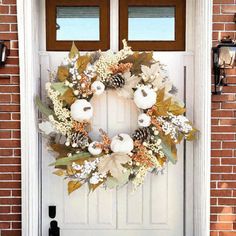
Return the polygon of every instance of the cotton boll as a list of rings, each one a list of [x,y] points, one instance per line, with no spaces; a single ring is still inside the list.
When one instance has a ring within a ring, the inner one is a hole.
[[[99,143],[95,141],[91,143],[90,143],[88,147],[88,152],[89,150],[90,154],[94,155],[98,155],[102,153],[102,149],[96,145]]]
[[[142,127],[146,127],[150,126],[151,122],[151,117],[144,113],[143,113],[139,115],[138,118],[138,125]]]
[[[155,91],[151,88],[147,86],[142,86],[137,89],[134,94],[134,101],[137,107],[142,109],[146,109],[150,108],[156,103],[156,99],[157,95]]]
[[[119,134],[112,138],[111,145],[111,150],[114,152],[129,153],[133,150],[134,146],[134,144],[132,138],[127,134]]]
[[[105,88],[105,86],[102,82],[98,81],[96,81],[92,83],[91,88],[93,92],[94,90],[94,94],[96,95],[100,95],[104,92]]]
[[[87,100],[83,99],[78,99],[72,104],[70,108],[71,110],[71,115],[74,120],[82,122],[83,121],[87,121],[91,119],[93,115],[93,108],[91,104]]]

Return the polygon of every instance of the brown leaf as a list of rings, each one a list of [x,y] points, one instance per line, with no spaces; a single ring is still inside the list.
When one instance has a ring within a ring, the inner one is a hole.
[[[80,188],[82,185],[79,181],[69,181],[68,184],[68,194],[70,194],[74,191]]]
[[[77,66],[79,73],[81,73],[85,70],[87,66],[90,61],[90,56],[86,55],[82,56],[80,56],[77,61]]]
[[[116,178],[119,179],[119,177],[123,174],[123,170],[125,170],[125,169],[122,165],[122,164],[126,164],[127,162],[131,160],[131,159],[127,154],[121,153],[112,153],[111,155],[107,155],[102,158],[101,159],[98,165],[98,171],[101,173],[105,173],[110,172],[111,175]]]
[[[71,59],[75,57],[77,55],[79,55],[79,52],[74,42],[73,41],[72,46],[69,54],[69,58]]]
[[[58,68],[57,75],[58,80],[62,82],[66,80],[69,76],[69,71],[67,67],[63,66],[59,66]]]
[[[71,148],[64,145],[65,144],[52,143],[54,144],[50,144],[50,146],[53,150],[54,151],[58,153],[60,155],[57,157],[63,157],[67,156],[67,154],[71,152]]]
[[[125,59],[120,62],[123,63],[132,63],[133,65],[131,69],[132,74],[138,75],[139,74],[142,72],[141,69],[141,65],[144,65],[149,66],[154,63],[153,57],[153,53],[151,52],[144,52],[140,53],[138,52],[134,52],[133,54],[129,56]]]
[[[73,89],[69,88],[61,97],[61,99],[67,103],[69,105],[71,105],[76,99],[76,98],[73,92]]]
[[[103,184],[104,181],[102,181],[96,184],[93,184],[89,183],[89,191],[92,192],[90,191],[94,192],[101,184]]]

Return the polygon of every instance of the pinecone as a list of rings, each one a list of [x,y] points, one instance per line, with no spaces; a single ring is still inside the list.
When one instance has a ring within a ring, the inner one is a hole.
[[[85,148],[88,143],[88,137],[83,134],[79,132],[75,133],[73,133],[71,139],[72,148],[73,147],[78,147]]]
[[[133,135],[132,133],[132,138],[135,140],[144,141],[144,140],[149,138],[150,132],[148,128],[144,127],[145,128],[140,128],[134,131]]]
[[[116,74],[112,76],[109,80],[109,82],[108,86],[114,88],[114,89],[117,88],[122,88],[125,84],[125,80],[122,76],[121,74]]]

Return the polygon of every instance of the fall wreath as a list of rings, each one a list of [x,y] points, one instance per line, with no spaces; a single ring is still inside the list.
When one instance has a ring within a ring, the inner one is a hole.
[[[91,190],[95,190],[98,186],[113,188],[132,182],[135,189],[142,184],[148,172],[156,174],[164,168],[168,162],[176,163],[177,157],[177,146],[183,139],[192,140],[196,132],[191,123],[185,116],[184,104],[177,100],[175,96],[177,90],[168,78],[164,65],[154,59],[152,52],[133,52],[124,39],[124,48],[116,53],[109,51],[103,52],[99,51],[81,56],[75,45],[73,44],[69,55],[58,68],[56,73],[50,73],[50,82],[46,83],[46,88],[48,99],[45,105],[37,96],[36,103],[44,118],[39,124],[39,129],[47,136],[49,148],[57,154],[52,164],[55,168],[54,174],[68,179],[68,192],[70,193],[79,188],[86,182]],[[90,121],[93,115],[93,108],[90,101],[93,96],[98,96],[108,89],[114,89],[118,95],[128,99],[132,99],[140,112],[137,122],[139,127],[132,135],[121,133],[110,139],[104,130],[100,129],[101,140],[91,140],[89,133],[91,129]]]

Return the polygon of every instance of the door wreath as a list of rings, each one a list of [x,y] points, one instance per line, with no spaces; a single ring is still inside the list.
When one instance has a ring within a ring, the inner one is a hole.
[[[183,139],[194,140],[196,130],[185,116],[184,104],[175,97],[177,90],[172,84],[167,75],[164,65],[154,59],[152,52],[133,52],[124,39],[124,48],[116,53],[109,50],[105,52],[97,51],[89,54],[81,55],[75,45],[73,44],[69,55],[58,68],[57,73],[50,73],[50,82],[46,83],[48,101],[44,103],[36,96],[36,103],[44,119],[39,123],[39,128],[47,137],[49,149],[56,153],[55,162],[51,164],[55,167],[54,174],[68,179],[68,190],[69,194],[87,183],[93,192],[99,185],[111,188],[122,186],[131,181],[135,189],[142,184],[148,172],[156,174],[165,168],[168,162],[175,164],[177,160],[177,146]],[[108,88],[116,91],[118,95],[128,99],[132,99],[140,113],[137,121],[139,128],[131,135],[122,133],[110,138],[104,130],[100,129],[100,140],[92,140],[89,135],[91,128],[91,119],[93,115],[93,108],[90,102],[92,97],[102,95]]]

